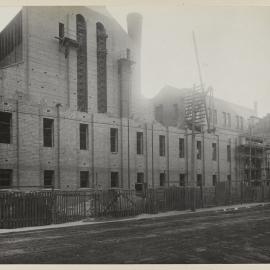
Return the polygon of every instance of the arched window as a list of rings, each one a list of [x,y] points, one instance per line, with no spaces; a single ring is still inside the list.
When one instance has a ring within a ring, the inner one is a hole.
[[[107,111],[107,61],[106,57],[107,53],[106,46],[106,40],[107,38],[106,31],[102,23],[98,22],[97,24],[96,22],[96,29],[97,51],[97,94],[98,112],[101,113],[106,113]]]
[[[87,79],[87,40],[86,23],[84,18],[82,15],[78,14],[77,16],[76,14],[76,26],[77,40],[79,44],[79,47],[77,51],[77,110],[83,112],[87,112],[88,108],[88,100]]]

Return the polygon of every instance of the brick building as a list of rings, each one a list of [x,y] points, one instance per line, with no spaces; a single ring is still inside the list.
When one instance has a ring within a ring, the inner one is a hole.
[[[145,183],[150,187],[190,185],[190,137],[183,121],[183,97],[178,90],[171,87],[164,89],[152,100],[146,100],[141,96],[140,75],[140,66],[142,19],[139,14],[130,14],[127,18],[127,33],[119,25],[103,7],[88,8],[84,7],[24,7],[0,34],[0,188],[31,187],[52,187],[63,189],[100,188],[120,187],[134,189],[136,183]],[[216,134],[205,133],[197,137],[197,162],[196,167],[198,184],[211,185],[218,181],[237,180],[239,174],[234,156],[235,148],[239,142],[239,134],[247,128],[247,118],[255,114],[254,110],[243,108],[215,98],[215,111],[210,111],[216,126]]]
[[[231,181],[232,185],[242,182],[242,183],[259,185],[265,181],[269,186],[270,178],[270,150],[269,137],[261,132],[263,128],[267,130],[267,125],[263,124],[268,120],[257,118],[257,103],[252,110],[208,95],[206,98],[206,106],[210,130],[214,128],[214,132],[207,132],[208,126],[205,121],[203,131],[196,135],[197,157],[195,163],[195,168],[197,176],[197,183],[202,182],[205,186],[213,185],[219,181]],[[191,133],[186,124],[185,119],[185,94],[193,89],[179,89],[169,86],[165,86],[153,99],[155,118],[158,122],[165,126],[175,127],[181,130],[186,130],[185,134],[186,138],[186,153],[191,154]],[[184,170],[186,182],[190,178],[191,172],[190,157],[185,158],[186,165]]]

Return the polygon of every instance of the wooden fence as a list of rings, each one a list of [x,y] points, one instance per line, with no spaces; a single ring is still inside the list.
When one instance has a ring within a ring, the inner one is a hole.
[[[220,183],[215,187],[205,187],[201,188],[183,187],[177,187],[153,189],[149,189],[144,194],[131,190],[115,189],[103,191],[92,190],[86,191],[41,191],[19,192],[0,192],[0,228],[10,228],[45,225],[55,223],[61,223],[79,220],[91,217],[121,217],[132,216],[144,213],[157,213],[163,211],[191,209],[195,198],[196,208],[210,207],[220,205],[226,205],[238,203],[244,203],[270,201],[270,187],[266,186],[255,187],[243,186],[232,187],[228,188],[227,184]]]

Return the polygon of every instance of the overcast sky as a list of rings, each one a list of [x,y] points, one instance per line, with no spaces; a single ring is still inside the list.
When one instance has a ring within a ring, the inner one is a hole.
[[[258,101],[260,117],[269,112],[270,94],[270,7],[207,7],[159,6],[131,6],[107,7],[110,12],[125,29],[126,27],[126,15],[133,11],[139,12],[143,15],[142,62],[142,90],[145,96],[152,97],[166,84],[181,88],[190,87],[199,80],[192,40],[192,30],[195,31],[202,70],[203,80],[206,86],[211,85],[214,89],[214,96],[245,106],[252,108],[254,100]],[[18,12],[18,8],[8,8],[0,7],[0,29]]]

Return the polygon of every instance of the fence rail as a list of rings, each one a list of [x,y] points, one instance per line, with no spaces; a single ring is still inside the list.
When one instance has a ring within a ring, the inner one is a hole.
[[[155,213],[163,211],[191,209],[195,199],[196,208],[200,208],[239,203],[259,202],[270,201],[270,187],[266,186],[253,187],[240,185],[239,186],[229,187],[227,183],[219,183],[214,187],[199,187],[195,188],[189,187],[175,187],[155,189],[149,189],[143,194],[139,194],[132,190],[115,189],[103,191],[99,190],[79,191],[63,191],[57,190],[37,191],[21,192],[23,191],[5,192],[0,192],[0,228],[11,228],[33,226],[46,225],[54,223],[62,223],[79,220],[90,217],[121,217],[132,216],[144,213]]]

